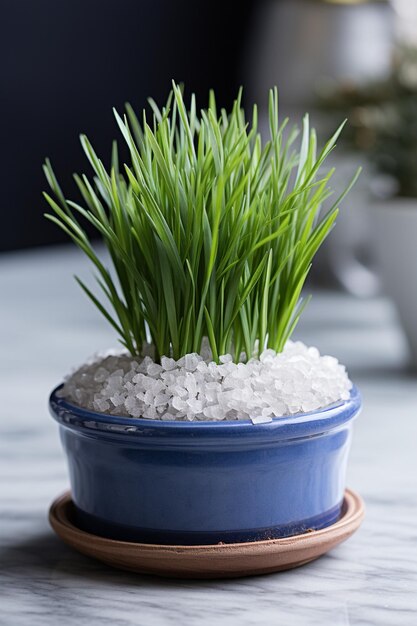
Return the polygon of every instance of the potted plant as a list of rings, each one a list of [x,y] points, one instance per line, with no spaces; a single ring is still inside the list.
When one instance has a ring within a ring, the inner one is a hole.
[[[350,116],[349,135],[351,149],[365,153],[371,166],[371,209],[372,227],[371,244],[384,290],[394,301],[410,347],[412,365],[417,368],[417,293],[416,287],[417,247],[417,48],[410,46],[397,47],[391,74],[384,80],[361,87],[340,86],[324,101],[327,112],[331,111]],[[404,281],[405,272],[411,272],[411,280]]]
[[[417,64],[417,48],[408,48],[401,51],[397,62],[392,91],[387,99],[369,110],[366,114],[366,122],[374,137],[370,157],[378,175],[374,185],[375,198],[372,209],[374,228],[374,249],[383,286],[388,296],[393,299],[410,348],[411,366],[417,368],[417,165],[417,82],[416,78]],[[403,279],[408,272],[408,280]]]
[[[322,174],[322,166],[335,145],[341,126],[317,154],[316,135],[304,117],[300,150],[295,150],[296,129],[283,138],[287,120],[279,124],[277,90],[271,90],[269,104],[270,141],[263,144],[257,129],[257,109],[246,123],[239,93],[230,114],[217,110],[213,93],[207,109],[198,113],[194,96],[187,108],[180,88],[174,84],[167,103],[161,110],[151,100],[152,114],[139,122],[129,105],[125,117],[114,114],[129,151],[131,163],[121,170],[115,146],[109,173],[85,136],[80,139],[95,177],[74,176],[84,205],[65,199],[48,160],[44,170],[53,195],[44,194],[53,212],[47,217],[59,225],[86,254],[97,270],[97,282],[107,303],[78,279],[82,288],[114,328],[124,349],[84,365],[51,393],[50,404],[68,459],[77,526],[95,535],[145,543],[194,545],[252,541],[294,535],[333,524],[340,517],[352,423],[360,408],[360,395],[337,360],[289,339],[303,308],[301,293],[315,254],[335,223],[339,204],[353,182],[321,217],[321,204],[330,194],[331,171]],[[97,255],[82,225],[82,219],[93,226],[106,244],[112,269]]]

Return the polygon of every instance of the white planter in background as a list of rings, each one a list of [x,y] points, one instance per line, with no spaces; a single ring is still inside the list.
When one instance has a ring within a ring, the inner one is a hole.
[[[277,85],[280,91],[280,105],[282,113],[290,113],[293,120],[296,114],[302,114],[316,103],[318,86],[324,79],[351,84],[367,84],[373,80],[383,80],[391,72],[394,13],[390,4],[382,2],[340,4],[307,0],[281,0],[277,2],[259,2],[247,50],[247,66],[249,71],[246,94],[248,101],[268,105],[265,96],[271,86]]]
[[[256,16],[247,45],[247,72],[245,92],[247,103],[256,102],[260,103],[259,126],[266,136],[268,127],[267,93],[271,86],[278,85],[281,119],[288,115],[292,123],[299,123],[306,110],[311,111],[311,123],[319,132],[320,141],[338,125],[338,114],[330,115],[317,110],[319,86],[340,84],[366,85],[374,81],[385,80],[391,72],[394,35],[393,31],[395,14],[388,2],[345,3],[315,2],[308,0],[281,0],[273,2],[257,2]],[[374,295],[379,288],[371,269],[373,259],[368,257],[371,233],[366,206],[369,194],[367,182],[369,175],[364,171],[350,194],[343,204],[338,219],[338,225],[316,257],[314,267],[314,279],[324,283],[337,283],[349,292],[362,297]],[[340,144],[331,158],[338,168],[332,185],[336,192],[342,190],[358,166],[358,155],[344,153]]]
[[[394,301],[411,349],[411,354],[414,367],[417,367],[417,199],[398,198],[387,201],[381,201],[373,210],[373,228],[375,235],[375,252],[383,287],[387,295]]]

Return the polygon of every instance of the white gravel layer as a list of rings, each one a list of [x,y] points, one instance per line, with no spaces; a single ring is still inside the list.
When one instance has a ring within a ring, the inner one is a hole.
[[[189,354],[178,360],[162,357],[161,364],[155,363],[149,355],[140,361],[123,352],[94,358],[71,374],[66,380],[60,396],[83,408],[107,414],[161,420],[207,420],[214,421],[251,419],[254,423],[267,422],[273,418],[313,411],[349,398],[352,385],[345,369],[333,356],[321,356],[316,347],[308,347],[302,343],[289,341],[281,354],[268,349],[257,358],[252,358],[246,363],[233,363],[231,355],[222,355],[220,365],[206,360],[198,354]]]

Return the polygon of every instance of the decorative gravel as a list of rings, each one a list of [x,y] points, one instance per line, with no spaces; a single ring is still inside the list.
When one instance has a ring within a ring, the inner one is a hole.
[[[308,347],[302,343],[289,341],[282,353],[267,349],[257,358],[253,358],[245,363],[233,363],[231,354],[222,356],[218,365],[197,354],[188,354],[177,361],[163,356],[159,365],[149,355],[139,361],[123,352],[95,358],[78,369],[67,378],[60,395],[69,401],[83,408],[113,415],[139,417],[156,420],[215,420],[234,420],[251,419],[254,423],[267,422],[273,418],[313,411],[349,398],[352,385],[345,369],[333,356],[321,356],[316,347]]]

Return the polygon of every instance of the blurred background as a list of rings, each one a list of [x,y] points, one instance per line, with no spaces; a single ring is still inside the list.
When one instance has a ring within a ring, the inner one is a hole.
[[[387,2],[323,2],[311,0],[244,0],[236,10],[235,2],[199,2],[159,0],[120,0],[116,3],[105,0],[38,0],[3,0],[0,33],[2,132],[1,169],[8,182],[3,188],[3,227],[0,233],[1,251],[60,242],[65,236],[41,217],[46,207],[40,195],[45,186],[41,166],[46,155],[51,158],[65,189],[70,186],[72,173],[84,169],[86,165],[77,137],[83,131],[94,141],[100,154],[110,154],[111,142],[118,132],[113,119],[112,106],[121,109],[127,100],[139,111],[150,94],[158,102],[165,101],[172,77],[197,94],[199,103],[204,107],[209,88],[214,88],[222,105],[230,105],[240,85],[245,85],[245,101],[248,107],[253,100],[265,105],[269,87],[279,85],[282,110],[298,122],[304,112],[316,108],[319,92],[327,92],[340,82],[340,88],[366,86],[372,81],[386,78],[392,68],[394,13]],[[348,111],[334,114],[334,126]]]
[[[1,100],[3,122],[1,166],[7,180],[2,203],[5,223],[0,235],[0,251],[56,243],[66,238],[43,219],[45,204],[40,194],[45,187],[41,166],[46,156],[50,156],[66,190],[71,184],[73,171],[83,171],[86,165],[78,140],[79,133],[86,132],[96,146],[97,152],[110,155],[112,141],[118,134],[111,107],[122,109],[127,100],[138,110],[145,106],[147,97],[151,96],[158,102],[165,101],[173,78],[184,83],[204,101],[210,87],[216,88],[221,104],[230,104],[240,84],[245,81],[243,57],[254,17],[253,2],[240,3],[238,12],[233,2],[199,2],[159,0],[120,0],[116,3],[106,0],[38,0],[3,0],[1,4],[0,45],[2,95]]]
[[[240,85],[245,85],[245,107],[258,101],[265,123],[268,88],[279,86],[281,112],[298,124],[307,109],[323,139],[346,117],[349,121],[332,163],[338,167],[334,185],[342,187],[360,163],[365,168],[360,180],[344,204],[337,226],[315,263],[312,279],[315,285],[336,288],[365,299],[385,292],[394,300],[413,352],[417,353],[417,286],[404,281],[404,269],[417,266],[417,2],[406,0],[247,0],[238,3],[216,0],[201,2],[158,0],[60,0],[3,0],[0,25],[0,46],[2,129],[1,169],[3,176],[0,253],[64,243],[66,235],[42,217],[46,207],[40,193],[45,187],[41,165],[48,155],[67,194],[73,193],[72,173],[88,169],[77,137],[85,131],[100,155],[110,154],[112,138],[118,137],[111,107],[121,109],[127,100],[139,111],[150,94],[158,103],[166,99],[172,77],[196,93],[201,106],[205,106],[208,90],[214,87],[220,104],[229,107]]]

